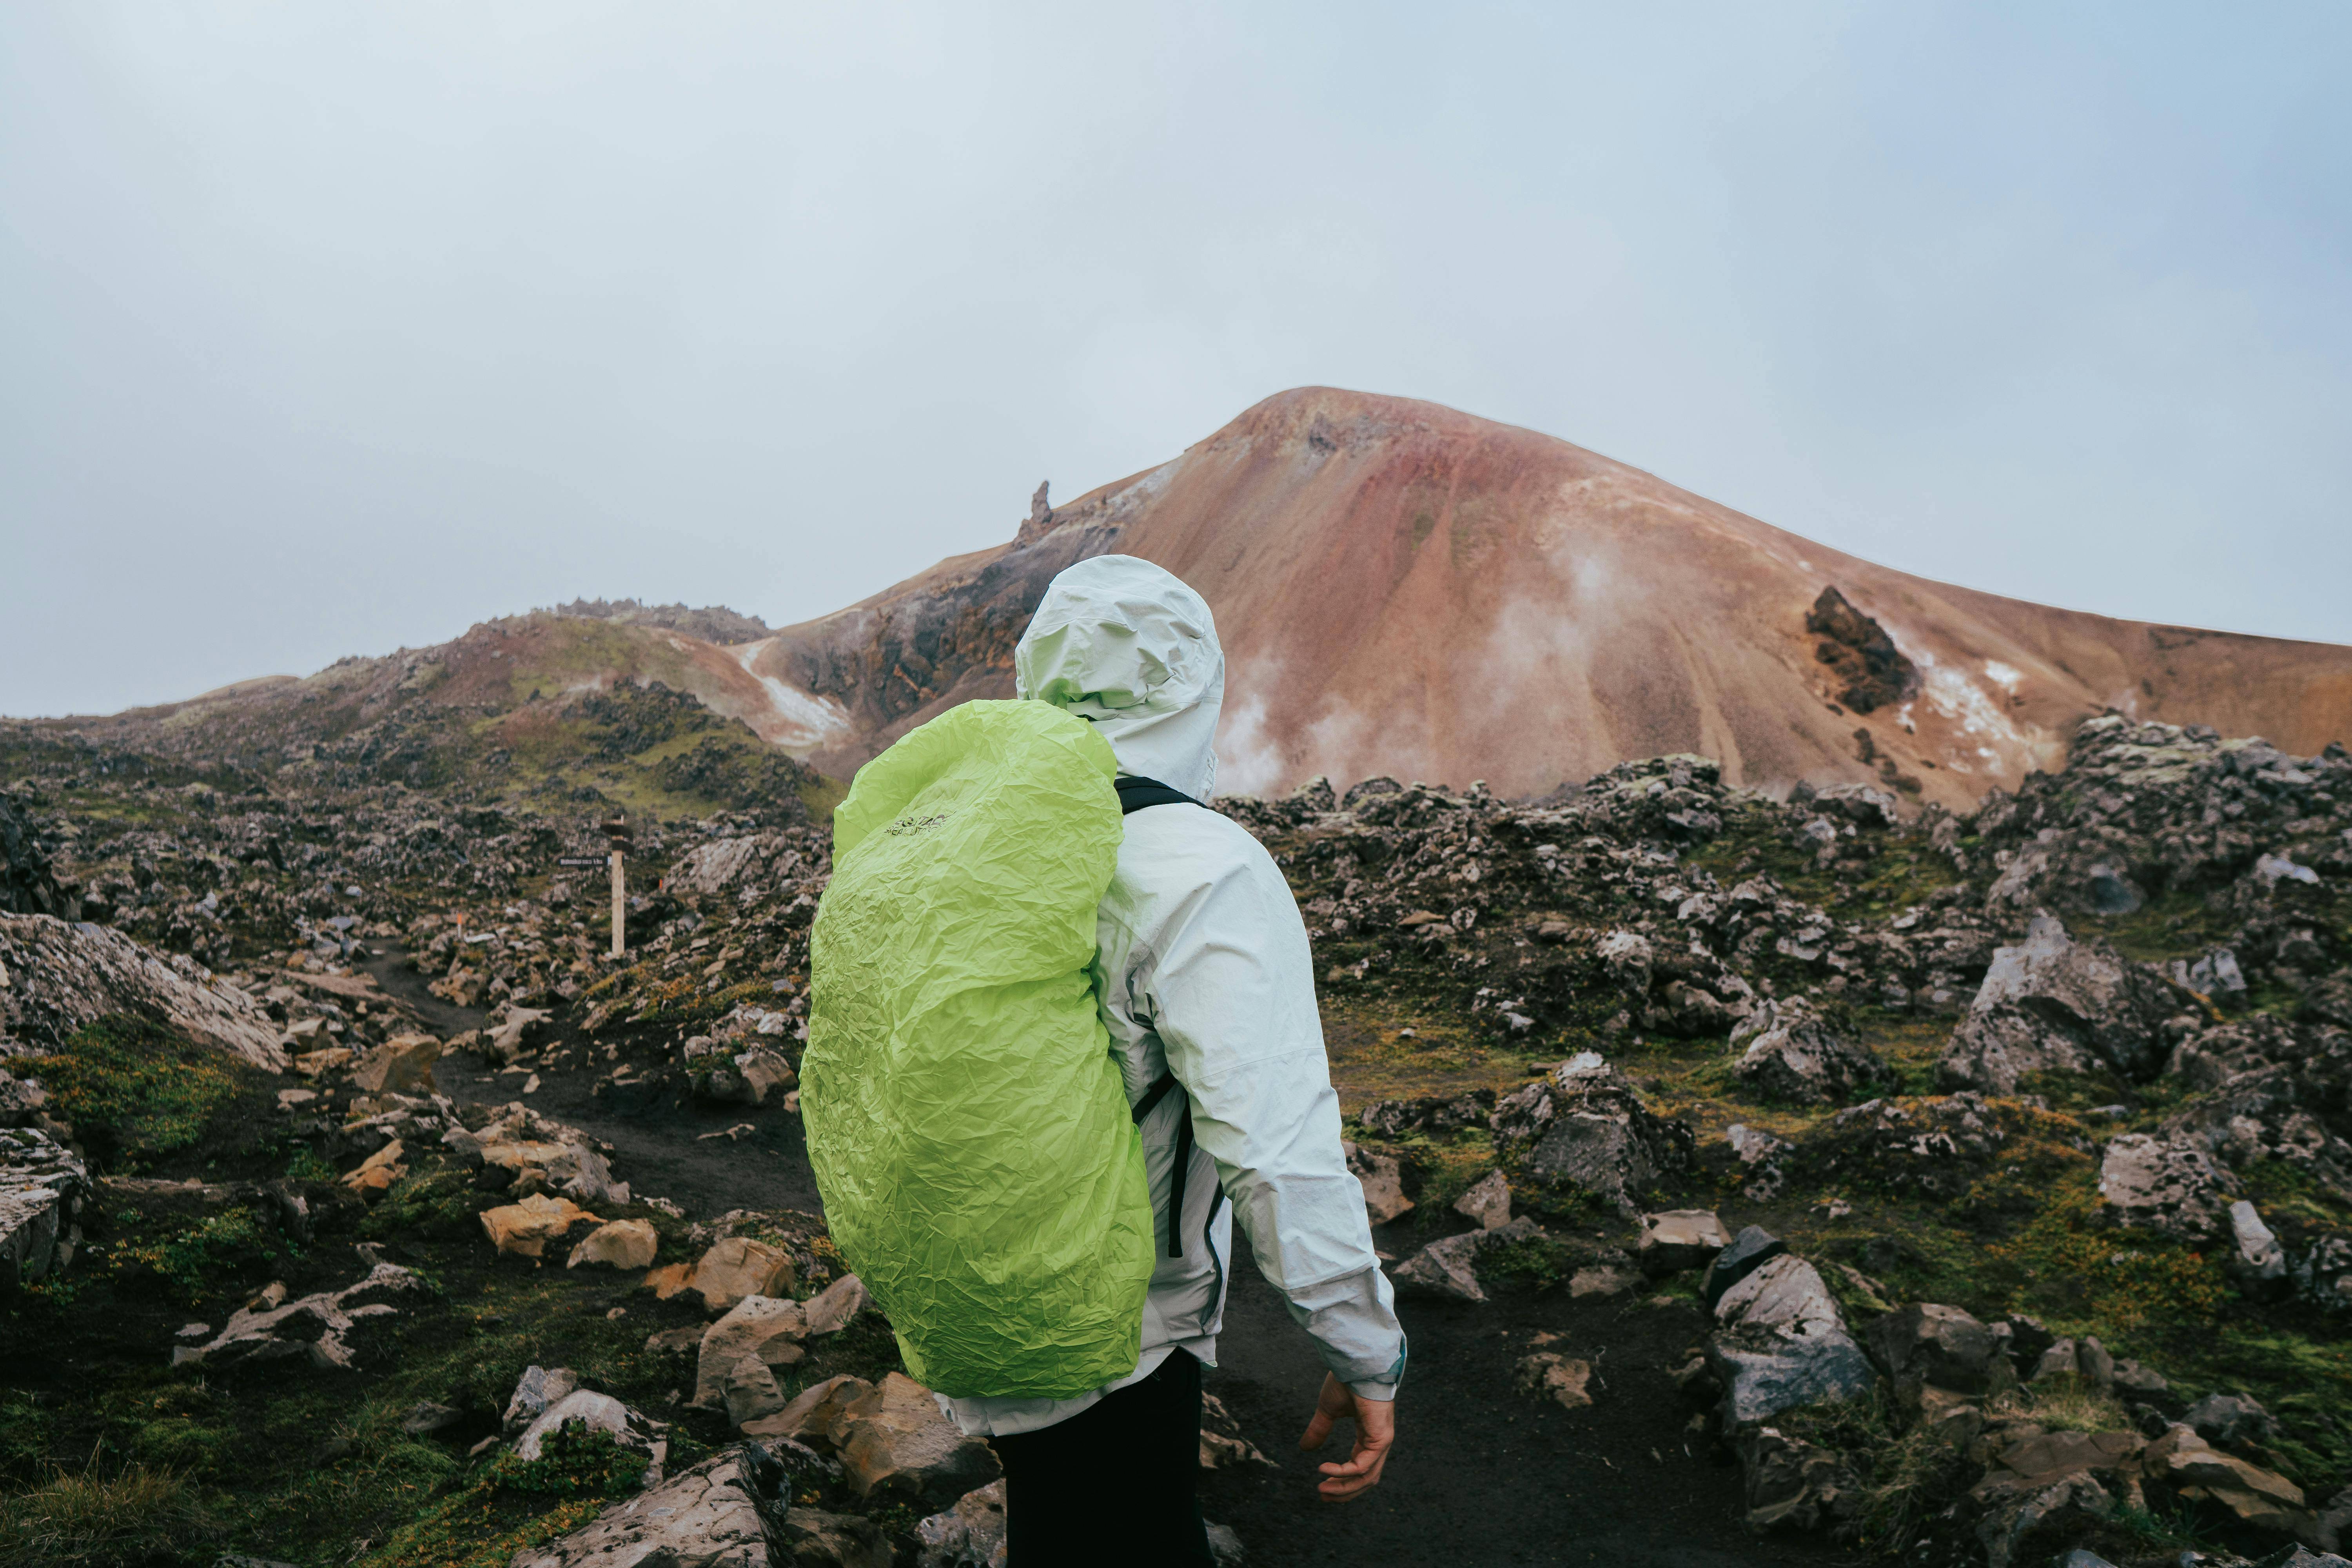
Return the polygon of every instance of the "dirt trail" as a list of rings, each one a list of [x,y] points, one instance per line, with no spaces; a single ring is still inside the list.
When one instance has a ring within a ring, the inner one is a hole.
[[[1239,1531],[1258,1563],[1281,1565],[1346,1560],[1420,1564],[1625,1564],[1646,1568],[1735,1568],[1856,1562],[1806,1540],[1757,1542],[1740,1528],[1739,1473],[1690,1435],[1669,1373],[1706,1327],[1695,1307],[1648,1308],[1637,1297],[1598,1302],[1507,1294],[1482,1307],[1408,1300],[1400,1306],[1412,1349],[1397,1451],[1381,1488],[1359,1503],[1332,1509],[1315,1497],[1316,1464],[1343,1452],[1344,1435],[1325,1454],[1303,1455],[1295,1447],[1323,1375],[1309,1344],[1241,1242],[1216,1367],[1205,1383],[1278,1468],[1245,1466],[1204,1477],[1204,1510]],[[528,1103],[613,1144],[615,1172],[645,1193],[675,1198],[698,1218],[739,1207],[821,1208],[797,1118],[772,1110],[614,1106],[589,1096],[593,1069],[544,1069]],[[1598,1363],[1603,1387],[1594,1408],[1573,1412],[1538,1405],[1511,1389],[1512,1369],[1539,1331],[1561,1336],[1548,1348]],[[486,1014],[444,1002],[394,949],[363,963],[382,986],[445,1036],[481,1026]],[[436,1075],[446,1093],[464,1103],[505,1103],[519,1098],[522,1078],[483,1073],[469,1058],[450,1058]],[[740,1141],[696,1142],[698,1134],[751,1121],[758,1131]]]
[[[642,1194],[668,1197],[699,1218],[740,1208],[786,1208],[822,1212],[799,1121],[776,1108],[672,1106],[668,1095],[641,1102],[596,1098],[589,1092],[597,1074],[593,1068],[539,1068],[540,1089],[526,1097],[520,1092],[527,1077],[488,1072],[472,1058],[451,1057],[435,1069],[441,1089],[461,1104],[505,1104],[520,1100],[541,1113],[574,1125],[612,1146],[615,1173]],[[388,945],[359,966],[444,1037],[484,1026],[486,1011],[456,1006],[429,992],[427,978],[409,967],[401,949]],[[754,1129],[739,1141],[699,1137],[748,1123]]]

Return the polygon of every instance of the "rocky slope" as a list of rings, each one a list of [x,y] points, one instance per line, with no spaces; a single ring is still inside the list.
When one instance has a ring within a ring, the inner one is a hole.
[[[2341,1543],[2352,1508],[2352,760],[2109,716],[2079,727],[2063,764],[1958,816],[1853,781],[1766,797],[1690,753],[1635,762],[1538,801],[1371,780],[1222,802],[1284,865],[1309,922],[1355,1164],[1420,1348],[1399,1496],[1334,1523],[1276,1467],[1296,1412],[1262,1394],[1242,1328],[1204,1442],[1210,1505],[1265,1562],[1326,1548],[1507,1558],[1622,1509],[1617,1556],[1665,1563],[1693,1549],[1793,1562],[1836,1549],[1922,1563],[2212,1563]],[[625,958],[613,962],[595,874],[562,867],[602,843],[591,819],[285,771],[239,795],[154,782],[166,761],[110,752],[80,770],[52,753],[11,790],[5,1109],[7,1426],[0,1550],[22,1560],[92,1495],[142,1531],[82,1560],[207,1562],[220,1543],[299,1563],[564,1564],[657,1541],[799,1563],[982,1563],[994,1546],[989,1459],[932,1422],[829,1247],[797,1137],[809,921],[830,869],[825,835],[789,811],[719,813],[641,832]],[[190,994],[268,1041],[260,1056],[195,1026]],[[1235,1321],[1289,1332],[1239,1283]],[[116,925],[79,927],[43,910],[71,898]]]
[[[2072,724],[2103,710],[2270,737],[2298,752],[2352,737],[2352,649],[2108,619],[1927,582],[1832,551],[1558,439],[1409,400],[1307,387],[1274,396],[1166,464],[1048,509],[1043,492],[1012,543],[942,563],[866,602],[760,643],[750,665],[839,713],[842,730],[802,755],[843,776],[904,729],[967,697],[1009,695],[1009,653],[1046,579],[1072,558],[1116,550],[1161,563],[1200,589],[1215,611],[1233,671],[1220,744],[1228,788],[1285,790],[1314,775],[1489,782],[1506,795],[1538,793],[1633,758],[1687,751],[1717,757],[1734,784],[1885,782],[1955,808],[2061,760]]]

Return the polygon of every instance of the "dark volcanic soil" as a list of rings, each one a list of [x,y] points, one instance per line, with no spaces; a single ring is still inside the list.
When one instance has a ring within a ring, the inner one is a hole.
[[[1346,1428],[1314,1456],[1296,1447],[1323,1374],[1310,1344],[1239,1244],[1218,1365],[1204,1383],[1277,1468],[1243,1466],[1203,1477],[1204,1511],[1237,1530],[1261,1565],[1349,1560],[1416,1564],[1625,1564],[1687,1568],[1854,1562],[1809,1539],[1758,1542],[1740,1527],[1739,1470],[1691,1433],[1669,1374],[1705,1331],[1695,1307],[1646,1307],[1640,1298],[1573,1301],[1563,1292],[1500,1295],[1484,1307],[1411,1300],[1400,1304],[1412,1345],[1397,1448],[1380,1489],[1354,1504],[1332,1508],[1316,1495],[1317,1464],[1346,1455]],[[674,1198],[699,1219],[738,1207],[821,1209],[798,1119],[776,1110],[612,1104],[589,1094],[593,1071],[544,1069],[529,1103],[614,1145],[615,1170],[644,1193]],[[1597,1363],[1602,1383],[1597,1406],[1571,1413],[1515,1393],[1511,1371],[1542,1331],[1561,1336],[1546,1348]],[[480,1026],[485,1015],[441,1001],[394,949],[362,967],[445,1036]],[[504,1103],[519,1098],[523,1077],[485,1074],[470,1058],[450,1058],[436,1073],[444,1091],[463,1102]],[[749,1121],[757,1130],[739,1141],[697,1138]]]

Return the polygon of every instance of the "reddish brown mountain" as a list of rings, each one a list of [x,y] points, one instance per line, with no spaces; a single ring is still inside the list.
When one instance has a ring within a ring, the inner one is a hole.
[[[1535,794],[1632,757],[1692,751],[1721,758],[1731,779],[1759,784],[1898,776],[1955,806],[2059,761],[2072,723],[2101,709],[2261,735],[2300,753],[2352,735],[2352,648],[2116,620],[1933,583],[1830,550],[1555,438],[1409,400],[1307,387],[1272,397],[1173,460],[1032,519],[1008,545],[949,560],[860,605],[729,651],[798,717],[782,742],[828,772],[845,773],[903,731],[961,700],[1010,694],[1010,652],[1046,579],[1073,560],[1114,550],[1161,563],[1193,584],[1213,605],[1232,668],[1221,742],[1224,788],[1276,791],[1322,773],[1342,785],[1375,773]]]

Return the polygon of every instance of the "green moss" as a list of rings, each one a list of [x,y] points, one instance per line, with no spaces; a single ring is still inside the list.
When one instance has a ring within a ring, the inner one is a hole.
[[[161,1157],[197,1146],[243,1097],[267,1105],[270,1089],[265,1075],[218,1048],[192,1043],[151,1022],[115,1016],[79,1029],[56,1054],[26,1059],[17,1070],[39,1078],[56,1110],[100,1156],[131,1170],[148,1169]]]
[[[1480,1255],[1477,1267],[1481,1282],[1541,1292],[1567,1283],[1582,1262],[1581,1250],[1549,1237],[1532,1237],[1490,1247]]]

